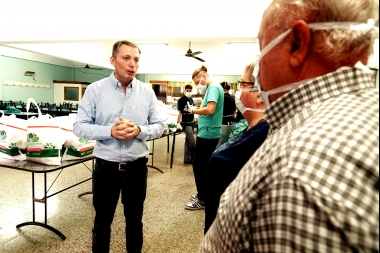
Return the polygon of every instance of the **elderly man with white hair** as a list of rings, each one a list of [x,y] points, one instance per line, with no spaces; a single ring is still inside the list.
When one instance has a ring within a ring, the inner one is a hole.
[[[205,236],[200,248],[200,252],[371,252],[379,252],[379,90],[374,87],[369,69],[365,66],[372,51],[374,39],[378,36],[378,29],[372,25],[378,19],[379,3],[373,0],[274,0],[264,13],[258,37],[260,43],[261,53],[255,66],[255,83],[261,97],[268,106],[264,114],[271,128],[267,139],[249,160],[221,197],[216,219]]]

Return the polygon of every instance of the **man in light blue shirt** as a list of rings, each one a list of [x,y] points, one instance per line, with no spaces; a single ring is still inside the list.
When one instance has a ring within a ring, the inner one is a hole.
[[[143,226],[142,222],[143,206],[146,194],[147,176],[146,156],[149,152],[145,141],[160,137],[163,132],[163,124],[160,118],[156,97],[152,89],[135,78],[136,73],[139,66],[140,50],[136,45],[128,41],[119,41],[114,44],[110,61],[116,70],[108,77],[93,83],[88,87],[79,106],[76,120],[73,131],[75,135],[87,139],[98,140],[93,152],[96,157],[96,164],[92,179],[93,197],[93,204],[96,212],[92,239],[92,252],[108,252],[109,248],[112,222],[121,190],[126,224],[126,246],[127,252],[141,252],[143,241]]]

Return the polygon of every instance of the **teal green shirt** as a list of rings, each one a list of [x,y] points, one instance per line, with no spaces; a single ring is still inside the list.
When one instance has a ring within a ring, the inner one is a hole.
[[[198,122],[198,136],[202,138],[209,139],[219,139],[221,135],[221,129],[223,113],[224,96],[223,89],[219,83],[214,82],[208,86],[205,96],[202,102],[201,107],[202,108],[207,106],[208,102],[216,102],[216,106],[214,114],[210,115],[199,115]]]

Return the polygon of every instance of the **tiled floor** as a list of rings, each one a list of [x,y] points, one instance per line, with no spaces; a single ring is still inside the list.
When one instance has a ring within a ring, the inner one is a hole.
[[[48,224],[56,228],[68,238],[63,240],[50,230],[37,226],[24,226],[17,230],[15,225],[32,220],[31,183],[31,173],[0,167],[0,252],[7,253],[36,252],[40,253],[63,252],[91,252],[91,232],[94,215],[92,204],[92,195],[85,195],[78,199],[78,194],[91,190],[91,180],[47,199],[48,203]],[[204,211],[188,211],[184,209],[184,205],[189,202],[190,195],[195,193],[194,179],[191,165],[183,164],[183,155],[184,133],[177,136],[173,166],[170,170],[170,154],[166,152],[166,137],[155,141],[154,165],[163,170],[163,174],[149,167],[148,188],[143,219],[144,225],[144,241],[143,252],[148,253],[190,253],[198,251],[198,247],[203,237]],[[83,165],[77,165],[63,170],[63,172],[48,193],[53,193],[75,182],[79,182],[91,176],[90,171]],[[122,212],[122,204],[119,202],[112,227],[111,252],[125,252],[124,219]],[[43,222],[44,205],[36,202],[36,221]],[[42,192],[42,175],[36,175],[38,190]],[[59,172],[48,173],[48,182],[52,182]],[[42,193],[38,192],[35,196],[40,198]],[[91,162],[86,162],[89,167]]]

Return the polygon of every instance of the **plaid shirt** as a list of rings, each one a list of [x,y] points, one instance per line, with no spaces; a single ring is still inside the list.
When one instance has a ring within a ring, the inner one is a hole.
[[[375,89],[369,73],[357,68],[346,67],[312,80],[284,95],[269,106],[265,114],[271,129],[266,141],[248,161],[221,197],[217,217],[201,244],[200,252],[282,252],[379,252],[379,91]]]

